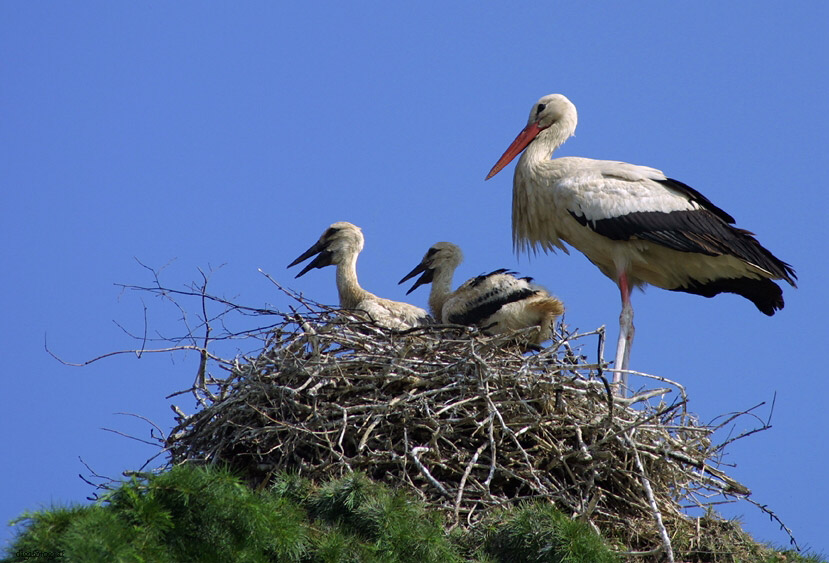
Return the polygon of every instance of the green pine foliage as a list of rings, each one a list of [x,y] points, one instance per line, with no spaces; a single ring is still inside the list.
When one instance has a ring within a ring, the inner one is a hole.
[[[353,474],[340,479],[329,481],[305,500],[311,517],[320,520],[371,543],[380,560],[390,560],[420,562],[425,561],[461,561],[455,549],[448,541],[443,530],[443,523],[438,516],[427,511],[423,504],[415,501],[402,491],[392,491],[360,474]]]
[[[191,561],[218,562],[300,561],[308,549],[308,533],[304,511],[293,503],[275,496],[256,494],[225,470],[216,468],[180,467],[147,479],[132,479],[104,497],[100,503],[90,506],[26,514],[19,520],[28,524],[26,531],[13,544],[8,554],[13,562],[15,554],[38,552],[60,553],[63,561],[162,562]]]
[[[7,552],[8,561],[23,560],[23,556],[34,553],[59,555],[54,560],[73,562],[309,562],[449,562],[474,561],[485,563],[500,561],[601,562],[615,560],[600,538],[584,525],[570,520],[546,504],[530,505],[503,511],[503,521],[492,521],[483,533],[454,531],[448,535],[442,517],[408,495],[354,474],[317,485],[290,473],[277,477],[271,490],[255,492],[225,469],[181,465],[158,475],[127,481],[92,506],[50,509],[21,516],[25,528]]]
[[[375,482],[360,474],[353,474],[317,485],[294,474],[279,475],[267,491],[254,491],[227,470],[214,467],[181,466],[157,475],[125,482],[91,506],[53,508],[23,515],[18,521],[26,526],[8,550],[5,561],[42,560],[77,562],[290,562],[305,563],[456,562],[499,563],[503,562],[606,563],[622,561],[587,524],[569,518],[544,501],[527,503],[494,511],[481,524],[468,531],[458,527],[449,532],[441,516],[407,494]],[[758,544],[754,555],[738,555],[717,561],[760,561],[764,563],[823,563],[824,557],[766,548]],[[708,560],[692,555],[692,561]]]
[[[616,563],[620,560],[607,547],[602,539],[585,523],[570,519],[548,503],[534,502],[504,509],[493,515],[483,530],[483,542],[487,553],[500,562],[512,561],[562,563],[578,563],[588,561],[596,563]]]
[[[32,513],[26,513],[11,523],[25,522],[28,524],[26,532],[18,537],[8,553],[9,557],[15,553],[32,553],[36,552],[49,553],[60,553],[62,546],[62,541],[70,527],[94,507],[52,507],[51,509]],[[4,561],[14,560],[10,557]]]

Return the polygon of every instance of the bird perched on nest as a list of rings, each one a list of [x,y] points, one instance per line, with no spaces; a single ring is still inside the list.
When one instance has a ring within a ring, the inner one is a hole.
[[[337,265],[336,280],[341,308],[363,311],[377,324],[386,328],[401,330],[428,323],[429,317],[426,311],[416,306],[379,297],[365,290],[359,285],[356,269],[357,258],[364,246],[364,238],[360,228],[348,222],[336,222],[326,229],[318,241],[290,264],[289,268],[315,255],[318,255],[300,271],[296,278],[300,277],[313,268],[321,268],[331,265]]]
[[[622,301],[616,368],[627,370],[634,331],[631,289],[649,284],[666,289],[711,297],[723,292],[738,294],[752,301],[762,313],[772,315],[784,306],[782,290],[774,281],[782,280],[794,287],[796,276],[790,265],[778,259],[755,239],[752,233],[734,226],[734,218],[691,187],[668,177],[661,170],[622,162],[573,157],[551,159],[553,152],[575,133],[578,114],[573,103],[560,93],[541,97],[532,107],[527,124],[487,175],[490,179],[523,151],[514,172],[512,222],[514,244],[517,251],[567,249],[565,242],[579,250],[619,287]],[[613,381],[626,380],[617,373]]]
[[[440,322],[482,327],[487,334],[495,334],[532,327],[538,328],[530,334],[530,344],[538,345],[552,336],[552,327],[555,319],[564,312],[563,304],[540,286],[532,283],[532,278],[527,277],[519,278],[503,268],[468,280],[456,290],[452,291],[452,281],[455,270],[464,258],[459,246],[449,242],[438,242],[429,249],[420,263],[398,282],[402,283],[419,274],[423,273],[409,290],[407,295],[423,284],[432,283],[429,301],[430,312]]]

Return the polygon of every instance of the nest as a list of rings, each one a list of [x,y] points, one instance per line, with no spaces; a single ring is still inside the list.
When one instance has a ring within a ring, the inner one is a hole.
[[[285,314],[260,355],[236,360],[229,377],[218,382],[218,393],[210,392],[205,407],[190,417],[181,417],[167,444],[174,464],[191,461],[228,463],[254,483],[266,483],[275,472],[292,471],[320,480],[358,470],[392,486],[408,488],[430,504],[444,510],[455,525],[471,526],[491,508],[524,499],[545,499],[632,547],[649,549],[660,545],[660,522],[688,521],[681,504],[704,505],[703,499],[719,493],[747,495],[749,491],[715,467],[719,449],[710,442],[714,428],[702,426],[685,410],[684,388],[658,377],[663,386],[623,400],[613,395],[599,365],[574,352],[577,341],[602,334],[560,335],[550,347],[526,354],[510,336],[485,337],[471,328],[450,326],[421,327],[403,333],[384,330],[347,311],[313,310]],[[671,404],[650,402],[670,394],[678,397]]]
[[[277,313],[282,321],[270,327],[261,353],[227,362],[230,375],[222,379],[205,378],[204,365],[196,391],[204,407],[189,417],[179,411],[178,425],[166,442],[173,462],[227,463],[253,483],[265,485],[276,472],[292,471],[318,480],[358,471],[396,487],[404,487],[446,513],[453,526],[474,526],[491,508],[526,499],[546,499],[631,549],[661,551],[669,541],[666,532],[691,521],[683,509],[689,506],[707,507],[716,495],[748,496],[749,491],[716,467],[723,446],[711,444],[714,427],[702,425],[686,410],[685,390],[679,384],[648,375],[660,386],[624,399],[612,394],[600,361],[591,363],[579,352],[589,341],[598,342],[600,359],[604,331],[571,335],[560,329],[550,347],[527,353],[516,343],[521,335],[484,336],[470,327],[432,326],[397,332],[382,329],[354,313],[312,306],[305,302],[303,312]]]
[[[199,404],[191,416],[174,406],[177,424],[168,436],[151,423],[170,458],[160,470],[183,463],[223,463],[258,487],[266,486],[277,472],[288,471],[324,481],[357,470],[391,486],[409,490],[446,516],[450,529],[458,526],[482,533],[503,523],[503,515],[491,509],[529,500],[552,503],[573,517],[588,522],[622,554],[637,561],[674,561],[673,546],[684,561],[711,562],[768,559],[768,549],[752,540],[735,522],[720,520],[713,509],[724,502],[746,501],[762,510],[787,533],[793,546],[799,550],[791,532],[769,508],[752,500],[749,490],[722,471],[720,461],[727,444],[770,427],[751,412],[766,403],[721,418],[718,424],[702,424],[686,410],[687,397],[682,385],[661,377],[631,371],[645,386],[631,397],[615,397],[605,377],[603,328],[584,334],[570,334],[562,322],[549,347],[528,352],[515,343],[526,341],[526,334],[487,336],[470,327],[432,325],[402,332],[384,330],[354,312],[333,309],[302,297],[264,274],[278,289],[300,304],[288,312],[245,306],[207,292],[211,272],[200,272],[203,280],[181,289],[163,286],[156,270],[150,286],[120,285],[126,290],[152,294],[181,318],[184,334],[148,336],[146,313],[143,333],[132,334],[141,348],[107,353],[77,365],[87,365],[113,355],[199,351],[200,361],[194,385],[167,398],[191,392]],[[713,433],[747,414],[760,424],[717,445]],[[595,341],[599,346],[592,363],[582,351]],[[239,343],[253,343],[253,352],[240,355]],[[158,453],[137,471],[126,475],[140,475]],[[191,300],[198,302],[198,313],[192,314]]]

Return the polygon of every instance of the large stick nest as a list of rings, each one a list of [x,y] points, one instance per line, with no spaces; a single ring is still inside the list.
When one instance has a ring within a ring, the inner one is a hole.
[[[584,344],[601,342],[603,331],[569,336],[562,329],[548,348],[527,353],[506,336],[487,337],[467,327],[433,326],[402,332],[386,331],[352,313],[304,305],[307,311],[283,313],[258,356],[234,359],[228,378],[212,380],[214,392],[202,387],[203,408],[190,417],[181,416],[167,443],[174,464],[190,461],[228,463],[256,483],[266,483],[273,473],[286,470],[321,479],[359,470],[375,479],[410,490],[446,512],[455,525],[472,525],[490,508],[523,499],[546,499],[633,548],[650,549],[660,545],[660,531],[673,525],[688,521],[682,506],[707,506],[706,499],[722,494],[745,497],[749,491],[715,467],[722,448],[711,443],[715,427],[701,425],[687,412],[684,388],[662,378],[652,378],[661,386],[623,400],[613,395],[599,363],[590,363],[579,353]]]

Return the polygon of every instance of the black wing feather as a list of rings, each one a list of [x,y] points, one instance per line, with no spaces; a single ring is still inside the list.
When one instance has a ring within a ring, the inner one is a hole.
[[[667,178],[663,180],[654,180],[672,190],[677,191],[686,196],[689,200],[694,202],[706,209],[727,223],[731,224],[735,223],[735,219],[729,214],[714,204],[702,194],[693,188],[682,182],[671,178]]]
[[[571,215],[582,225],[612,240],[628,240],[635,239],[646,240],[678,251],[699,253],[711,256],[731,255],[769,271],[774,277],[784,279],[794,286],[796,275],[790,265],[778,259],[758,242],[751,232],[732,226],[733,218],[690,187],[670,179],[672,188],[681,191],[701,205],[701,209],[668,212],[654,211],[635,212],[624,215],[592,221],[571,211]]]
[[[478,324],[492,315],[505,305],[514,302],[522,300],[535,294],[536,290],[525,288],[520,290],[505,294],[499,292],[495,290],[480,296],[470,303],[468,308],[461,312],[450,314],[447,320],[451,323],[470,326],[469,325]]]
[[[471,287],[475,287],[479,285],[489,278],[493,276],[502,274],[511,275],[515,275],[515,272],[510,271],[505,268],[501,268],[486,274],[482,274],[472,279],[469,283]]]
[[[723,278],[718,280],[702,283],[692,280],[685,286],[671,289],[674,291],[679,291],[699,295],[710,298],[720,293],[732,293],[740,295],[752,301],[759,310],[765,314],[770,316],[785,306],[781,288],[769,279],[739,278]]]

